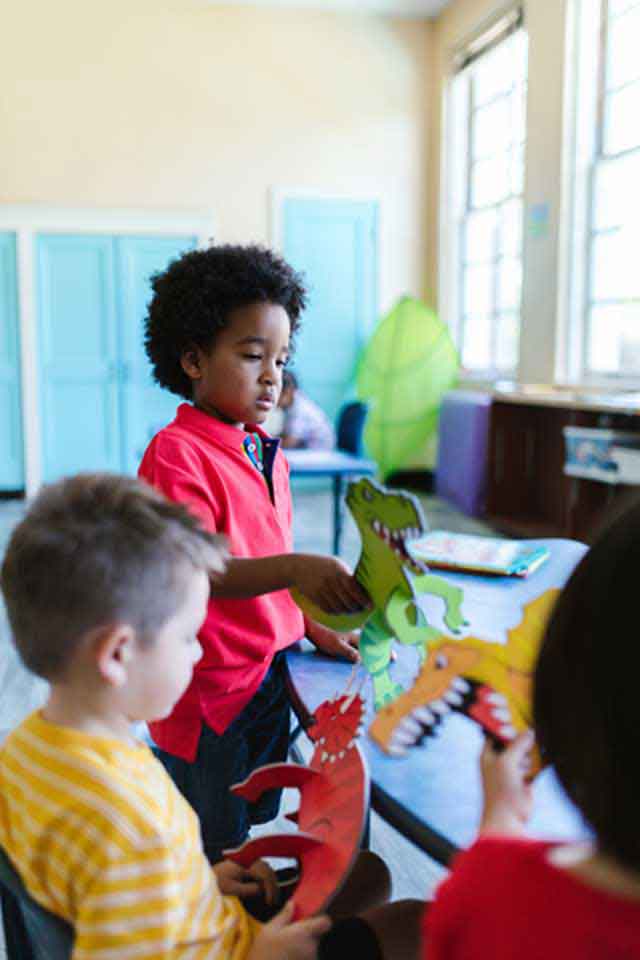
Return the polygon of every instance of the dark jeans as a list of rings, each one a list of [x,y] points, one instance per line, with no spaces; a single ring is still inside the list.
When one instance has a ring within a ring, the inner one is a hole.
[[[154,747],[154,751],[181,792],[196,812],[200,820],[204,851],[212,864],[222,859],[223,850],[241,845],[248,836],[250,825],[267,822],[277,817],[282,790],[267,791],[254,805],[230,793],[230,786],[247,778],[252,771],[262,765],[286,761],[289,747],[290,707],[285,685],[284,654],[278,653],[260,687],[252,699],[221,736],[203,723],[195,762],[190,763]]]

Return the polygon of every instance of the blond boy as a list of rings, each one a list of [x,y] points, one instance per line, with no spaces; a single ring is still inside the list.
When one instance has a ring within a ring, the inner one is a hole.
[[[75,929],[73,960],[148,960],[152,958],[232,958],[305,960],[315,956],[319,940],[331,923],[324,916],[293,924],[287,907],[264,927],[251,918],[233,892],[256,893],[259,880],[273,896],[272,876],[264,864],[256,864],[249,874],[226,862],[212,869],[203,853],[197,817],[147,747],[132,736],[131,723],[166,717],[186,688],[201,653],[197,634],[207,611],[210,578],[224,570],[224,556],[218,539],[205,532],[183,508],[170,503],[137,480],[107,475],[85,475],[46,487],[13,533],[1,571],[1,584],[17,649],[28,668],[51,683],[45,708],[29,716],[7,739],[0,753],[0,844],[19,873],[29,893],[41,906],[65,919]]]

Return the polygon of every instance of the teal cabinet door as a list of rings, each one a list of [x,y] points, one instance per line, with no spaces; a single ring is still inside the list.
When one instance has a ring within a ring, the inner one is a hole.
[[[36,242],[40,378],[40,417],[41,421],[43,480],[48,481],[79,471],[96,470],[118,471],[121,465],[119,391],[120,376],[114,284],[114,251],[112,238],[103,236],[39,235]]]
[[[14,233],[0,233],[0,490],[21,490],[25,487],[24,470],[21,392],[19,333],[17,293],[16,240]]]
[[[122,407],[121,451],[123,472],[135,474],[148,442],[157,431],[173,419],[180,398],[155,384],[152,378],[150,365],[144,349],[144,321],[151,294],[150,279],[151,275],[164,269],[170,261],[185,251],[197,247],[196,236],[174,237],[129,236],[116,239],[120,333],[122,365]]]
[[[304,316],[293,363],[303,390],[322,407],[332,420],[351,390],[358,355],[375,323],[377,308],[377,246],[378,212],[376,203],[354,201],[290,198],[283,203],[283,253],[297,269],[304,271],[309,287],[309,306]]]

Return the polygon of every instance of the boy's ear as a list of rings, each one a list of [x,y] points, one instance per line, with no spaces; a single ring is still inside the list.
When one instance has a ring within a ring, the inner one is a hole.
[[[115,624],[108,627],[101,628],[97,631],[91,641],[96,664],[103,680],[112,687],[121,687],[125,684],[128,674],[128,664],[135,652],[136,637],[134,628],[127,624]]]
[[[196,345],[191,345],[184,350],[180,358],[180,362],[183,370],[191,380],[199,380],[202,376],[201,360],[202,352]]]

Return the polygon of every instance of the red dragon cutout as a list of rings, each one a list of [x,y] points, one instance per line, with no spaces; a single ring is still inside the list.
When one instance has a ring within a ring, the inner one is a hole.
[[[299,862],[300,878],[293,897],[295,919],[301,919],[323,911],[343,885],[359,852],[369,801],[369,775],[356,740],[362,728],[364,702],[358,693],[346,693],[320,704],[313,715],[314,720],[306,733],[316,745],[309,766],[283,763],[267,765],[256,770],[244,781],[231,787],[232,792],[254,803],[264,791],[274,788],[295,787],[300,790],[300,805],[297,813],[288,816],[300,826],[298,833],[270,835],[249,840],[239,848],[224,853],[226,857],[247,868],[257,859],[265,856],[295,858]]]

